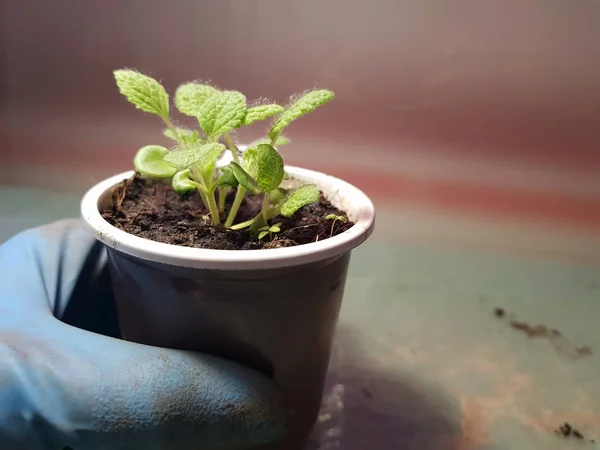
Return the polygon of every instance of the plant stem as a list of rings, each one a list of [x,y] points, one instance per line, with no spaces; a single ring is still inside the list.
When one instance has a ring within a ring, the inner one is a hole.
[[[212,221],[214,225],[220,225],[220,218],[218,208],[217,210],[214,194],[214,190],[207,192],[203,185],[193,180],[190,180],[195,186],[204,204],[209,210],[212,217]],[[192,169],[192,173],[194,172]]]
[[[330,237],[332,237],[334,229],[335,221],[336,223],[337,219],[338,218],[334,219],[332,224],[330,233]]]
[[[253,218],[244,222],[231,226],[230,229],[235,230],[239,230],[250,226],[254,220],[254,218]]]
[[[276,206],[269,208],[265,213],[264,215],[267,220],[269,220],[277,216],[280,212],[280,207]]]
[[[229,133],[225,133],[224,136],[225,142],[226,140],[227,145],[233,156],[234,162],[240,164],[239,158],[237,152],[237,150]]]
[[[261,212],[265,218],[266,220],[267,215],[268,214],[266,214],[269,207],[270,199],[270,197],[268,193],[265,193],[264,195],[262,207]]]
[[[216,203],[214,193],[214,189],[213,191],[206,194],[209,209],[211,213],[213,225],[219,225],[220,223],[220,218],[218,209]]]
[[[201,199],[204,205],[207,209],[209,209],[209,205],[208,200],[205,193],[200,189],[198,187],[198,192]]]
[[[268,194],[265,194],[261,211],[258,215],[251,219],[241,223],[229,227],[233,230],[239,230],[247,227],[252,225],[254,221],[262,215],[265,221],[270,219],[267,218],[267,214],[269,207],[270,202],[270,198]],[[264,223],[267,225],[268,227],[268,223]],[[242,187],[240,186],[238,189]]]
[[[220,187],[219,190],[219,211],[224,211],[226,198],[227,195],[230,188],[225,186],[226,187]]]
[[[180,144],[184,142],[182,140],[181,138],[177,132],[176,129],[170,120],[169,117],[163,117],[163,120],[168,128],[173,133],[177,140]]]
[[[275,147],[275,145],[279,137],[280,133],[275,134],[271,140],[270,146]]]
[[[247,190],[242,186],[238,185],[235,197],[230,211],[227,219],[225,223],[225,227],[232,227],[233,221],[234,221],[244,196]]]

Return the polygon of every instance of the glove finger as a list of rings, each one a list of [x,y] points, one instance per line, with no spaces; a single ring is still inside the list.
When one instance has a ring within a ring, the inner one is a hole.
[[[68,326],[50,318],[55,323],[41,328],[33,321],[30,328],[0,332],[0,357],[7,362],[0,373],[0,386],[12,385],[10,390],[0,388],[0,443],[9,435],[35,437],[46,444],[75,448],[123,450],[145,449],[149,450],[233,447],[273,441],[283,436],[288,428],[291,413],[269,378],[237,364],[206,355],[144,346],[94,334]],[[6,367],[10,367],[11,384],[1,380]]]
[[[78,221],[62,222],[23,233],[0,247],[0,384],[0,442],[16,449],[76,448],[103,449],[164,449],[217,448],[222,445],[246,445],[273,440],[283,435],[287,429],[289,413],[269,379],[241,366],[204,355],[149,347],[113,339],[79,329],[60,322],[54,316],[63,319],[73,318],[72,325],[78,325],[76,318],[86,307],[72,308],[80,302],[95,311],[93,305],[112,300],[101,294],[95,302],[86,301],[94,292],[94,280],[101,280],[102,257],[92,251],[95,242]],[[114,313],[105,316],[114,320]],[[90,320],[87,329],[94,329]]]
[[[115,337],[120,336],[115,305],[109,277],[106,254],[103,245],[97,241],[85,227],[81,220],[70,219],[22,232],[5,243],[0,248],[0,305],[15,310],[22,316],[50,313],[64,322],[89,331]],[[16,303],[13,299],[20,299]]]

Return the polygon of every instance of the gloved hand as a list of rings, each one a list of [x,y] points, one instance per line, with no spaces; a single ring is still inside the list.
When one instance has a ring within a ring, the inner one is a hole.
[[[233,363],[206,355],[151,347],[120,340],[103,248],[78,220],[60,222],[21,233],[0,246],[0,449],[15,450],[138,450],[172,450],[232,448],[279,439],[287,429],[291,413],[278,396],[276,389],[266,377]]]

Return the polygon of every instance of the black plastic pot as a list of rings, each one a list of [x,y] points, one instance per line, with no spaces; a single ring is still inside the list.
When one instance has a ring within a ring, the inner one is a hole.
[[[272,377],[278,383],[296,411],[290,435],[283,441],[268,448],[294,449],[299,446],[309,433],[318,415],[333,336],[342,301],[351,251],[367,239],[374,227],[374,207],[362,192],[347,183],[320,173],[289,166],[291,182],[316,183],[336,206],[346,210],[355,225],[340,235],[319,242],[289,248],[244,251],[206,250],[168,245],[133,236],[109,225],[98,212],[110,202],[112,189],[123,180],[131,176],[131,172],[118,175],[96,185],[84,196],[81,213],[97,237],[107,245],[111,272],[121,328],[125,339],[151,345],[204,352],[227,358],[254,368]]]

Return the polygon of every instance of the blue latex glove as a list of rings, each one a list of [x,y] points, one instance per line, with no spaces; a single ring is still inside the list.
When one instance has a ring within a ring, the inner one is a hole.
[[[79,221],[65,221],[24,232],[0,246],[0,449],[15,450],[121,450],[195,450],[247,445],[276,439],[284,435],[290,414],[278,396],[276,389],[266,377],[230,362],[200,354],[145,346],[117,339],[119,333],[103,249]]]

